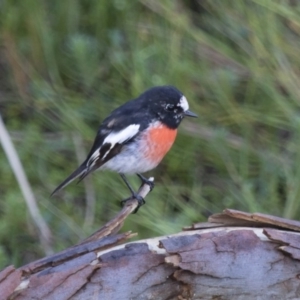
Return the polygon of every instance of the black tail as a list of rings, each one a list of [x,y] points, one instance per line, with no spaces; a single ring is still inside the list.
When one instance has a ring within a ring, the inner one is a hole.
[[[73,181],[80,176],[82,176],[83,177],[79,179],[81,180],[82,179],[89,173],[86,166],[86,162],[85,162],[80,166],[69,176],[52,192],[51,196],[52,196],[57,192],[62,189]]]

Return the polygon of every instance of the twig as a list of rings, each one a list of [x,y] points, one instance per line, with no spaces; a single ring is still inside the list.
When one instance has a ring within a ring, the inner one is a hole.
[[[39,210],[32,190],[27,178],[23,167],[21,163],[18,155],[3,121],[0,114],[0,142],[3,148],[14,174],[17,180],[28,208],[31,216],[39,231],[39,237],[42,246],[46,254],[48,255],[53,253],[52,246],[52,236],[51,232],[46,223],[42,217]]]
[[[138,206],[138,202],[136,198],[132,198],[128,200],[127,200],[125,204],[119,213],[111,220],[89,237],[82,241],[79,245],[81,245],[116,233],[119,231],[128,215],[135,211],[135,210]],[[144,183],[140,188],[137,194],[144,198],[148,195],[147,194],[152,190],[148,184]],[[151,177],[148,180],[153,182],[155,178]]]

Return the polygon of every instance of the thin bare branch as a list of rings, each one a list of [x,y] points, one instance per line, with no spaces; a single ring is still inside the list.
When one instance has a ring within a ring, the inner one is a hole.
[[[41,215],[37,205],[36,200],[18,155],[3,121],[0,114],[0,142],[3,148],[14,174],[17,180],[27,206],[31,216],[38,229],[40,241],[45,253],[49,255],[53,253],[52,246],[52,235],[50,230]]]
[[[132,198],[128,200],[127,200],[121,211],[111,220],[89,237],[81,242],[80,244],[84,244],[113,234],[116,234],[123,225],[124,222],[128,215],[135,211],[138,206],[138,202],[136,198]],[[137,194],[144,198],[148,195],[147,194],[151,191],[151,189],[149,185],[145,183],[140,188]],[[153,182],[155,178],[151,177],[148,179]]]

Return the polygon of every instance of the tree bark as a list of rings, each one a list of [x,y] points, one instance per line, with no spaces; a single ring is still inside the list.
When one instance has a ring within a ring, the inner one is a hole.
[[[30,299],[56,300],[71,299],[136,299],[140,300],[153,299],[231,299],[300,299],[300,222],[288,220],[263,214],[252,214],[226,209],[222,214],[213,215],[206,223],[195,224],[182,232],[172,235],[119,245],[132,236],[132,233],[115,234],[100,237],[96,234],[97,240],[87,239],[85,243],[75,246],[64,251],[16,269],[11,266],[0,272],[0,299],[15,299],[19,300]]]

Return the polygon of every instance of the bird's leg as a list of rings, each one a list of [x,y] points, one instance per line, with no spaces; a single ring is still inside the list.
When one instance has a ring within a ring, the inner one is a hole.
[[[138,202],[138,206],[133,213],[136,213],[140,207],[144,204],[145,204],[145,202],[144,198],[135,192],[127,180],[127,179],[123,173],[120,173],[120,175],[123,180],[128,188],[132,194],[132,197],[126,199],[121,201],[121,203],[123,206],[126,202],[127,201],[133,198],[135,198]]]
[[[155,186],[154,181],[149,180],[145,177],[139,173],[135,174],[140,178],[143,184],[147,184],[150,188],[150,191],[152,191],[154,187]]]
[[[120,173],[120,175],[123,180],[128,188],[132,194],[133,195],[137,194],[135,192],[127,180],[127,179],[123,173]]]

